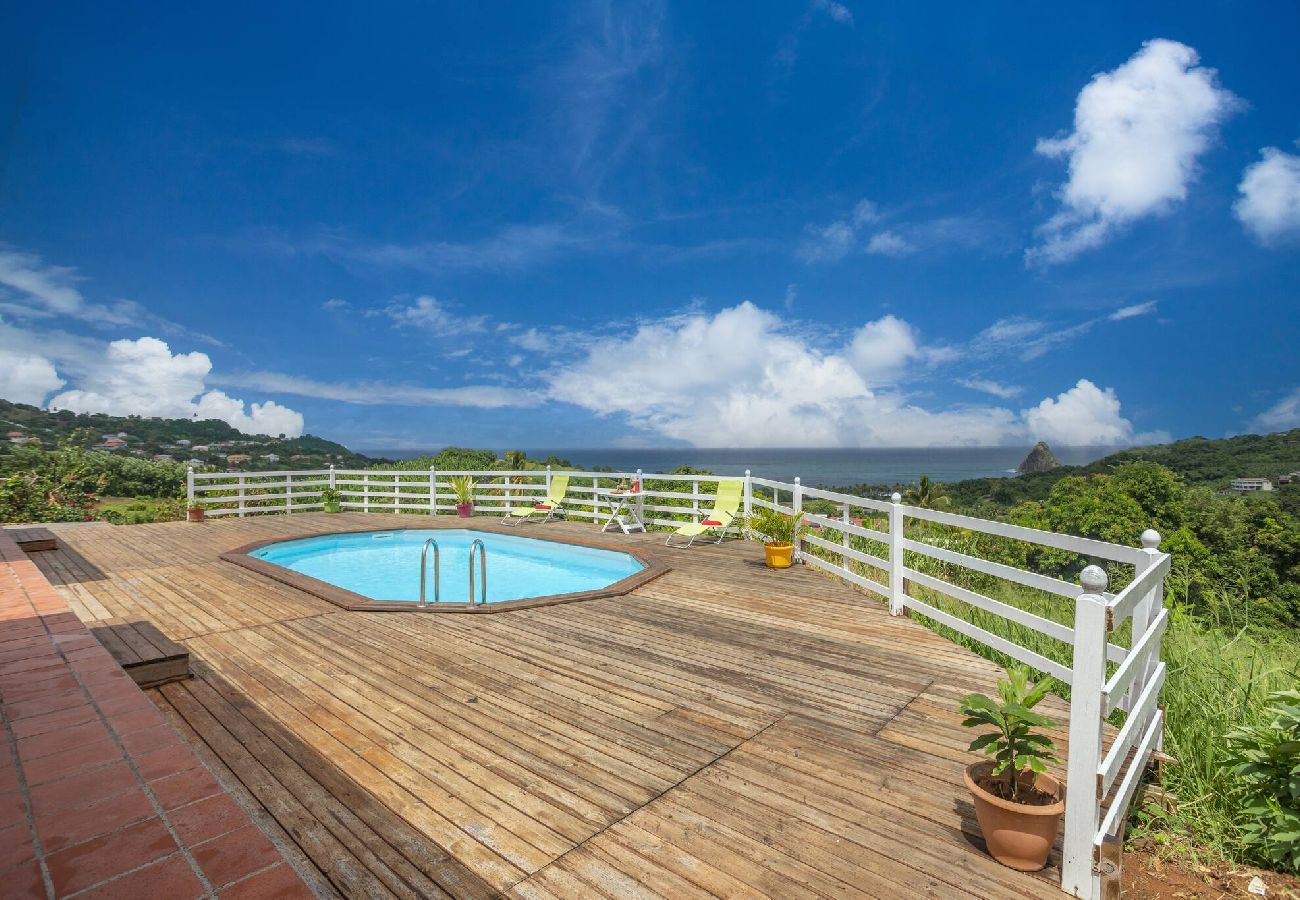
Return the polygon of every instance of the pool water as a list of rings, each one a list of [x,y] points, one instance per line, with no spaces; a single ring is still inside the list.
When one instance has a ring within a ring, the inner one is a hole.
[[[436,539],[440,552],[441,602],[466,603],[469,593],[469,550],[475,538],[484,541],[487,560],[487,603],[491,603],[594,590],[608,586],[642,570],[645,566],[628,553],[577,546],[540,539],[466,530],[439,529],[366,532],[318,536],[269,544],[249,554],[254,558],[278,565],[377,601],[419,601],[420,552],[427,537]],[[434,563],[432,547],[428,553],[426,600],[434,602]],[[481,589],[479,560],[474,559],[475,601]]]

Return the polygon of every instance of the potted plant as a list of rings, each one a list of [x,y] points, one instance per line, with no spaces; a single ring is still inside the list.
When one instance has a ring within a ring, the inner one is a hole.
[[[1064,789],[1058,780],[1046,773],[1047,764],[1056,762],[1054,742],[1036,729],[1055,727],[1056,723],[1032,710],[1048,692],[1055,681],[1048,677],[1031,686],[1027,668],[1012,666],[998,683],[998,701],[981,694],[970,694],[960,702],[965,727],[991,729],[971,742],[969,749],[993,757],[967,766],[963,779],[972,795],[977,819],[991,856],[1003,864],[1023,872],[1043,869],[1064,813]]]
[[[471,476],[467,475],[450,477],[449,481],[456,501],[456,509],[458,517],[467,518],[472,515],[474,498],[474,494],[477,484]]]
[[[200,523],[205,521],[205,507],[202,502],[196,499],[188,503],[187,512],[187,519],[189,522]]]
[[[746,518],[743,526],[752,534],[764,538],[764,548],[767,567],[775,569],[783,569],[791,567],[793,559],[794,539],[802,530],[801,517],[766,508],[759,508]]]
[[[320,496],[324,512],[329,513],[339,513],[341,510],[341,505],[342,493],[335,487],[330,486],[322,489]]]

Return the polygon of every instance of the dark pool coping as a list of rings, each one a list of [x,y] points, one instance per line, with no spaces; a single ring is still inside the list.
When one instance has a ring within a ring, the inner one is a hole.
[[[608,586],[593,590],[473,605],[466,603],[429,603],[421,608],[417,601],[379,601],[273,563],[251,556],[255,551],[269,545],[308,538],[347,534],[442,530],[464,530],[486,535],[511,534],[497,529],[459,526],[455,528],[375,528],[371,527],[335,529],[276,537],[247,544],[220,554],[219,558],[329,602],[345,610],[381,612],[486,614],[622,596],[669,572],[671,568],[656,559],[648,558],[629,549],[593,543],[562,535],[549,536],[519,535],[534,540],[627,554],[643,566],[642,570]]]

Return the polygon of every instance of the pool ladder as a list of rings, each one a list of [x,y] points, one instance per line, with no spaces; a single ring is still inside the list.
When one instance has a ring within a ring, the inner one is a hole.
[[[427,557],[428,549],[432,546],[434,553],[434,603],[437,604],[440,600],[440,556],[438,544],[434,538],[428,538],[423,544],[420,561],[420,573],[419,606],[422,608],[426,607],[426,591]]]
[[[474,559],[476,550],[478,551],[480,564],[480,604],[486,604],[487,583],[486,566],[486,549],[482,539],[475,539],[471,544],[469,556],[469,606],[473,606],[475,602],[474,597],[475,592]]]
[[[426,595],[427,573],[427,558],[428,552],[431,546],[434,554],[434,604],[440,603],[440,552],[437,540],[428,537],[422,546],[420,564],[419,606],[424,609],[427,605]],[[469,557],[469,605],[473,607],[475,593],[474,558],[477,551],[480,565],[479,604],[486,604],[487,581],[486,568],[486,549],[482,539],[475,539],[471,545]]]

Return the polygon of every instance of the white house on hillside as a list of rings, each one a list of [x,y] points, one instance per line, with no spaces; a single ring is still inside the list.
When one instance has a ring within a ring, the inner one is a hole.
[[[1270,491],[1274,489],[1271,481],[1265,478],[1257,477],[1243,477],[1233,479],[1230,486],[1232,490],[1243,492]]]

